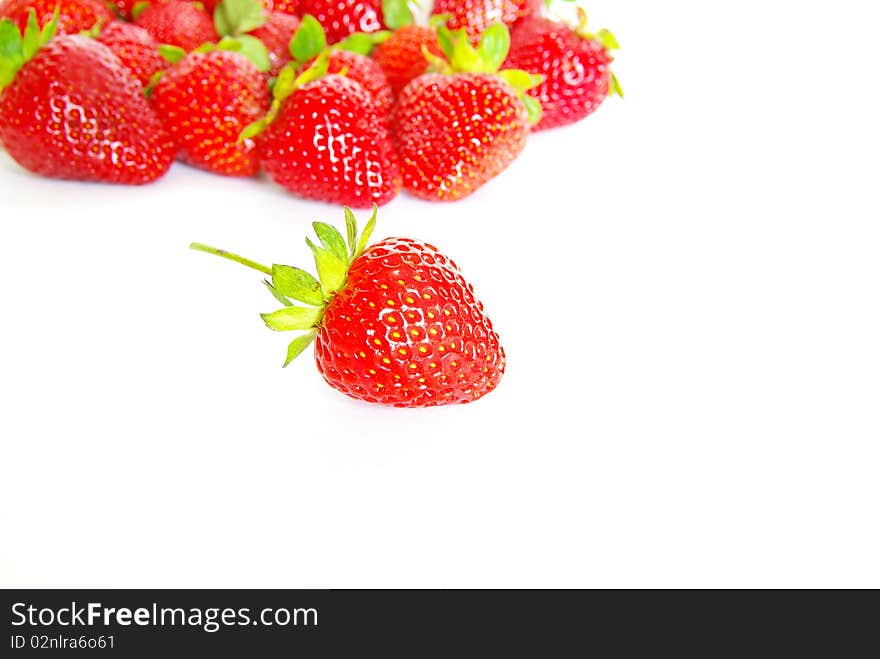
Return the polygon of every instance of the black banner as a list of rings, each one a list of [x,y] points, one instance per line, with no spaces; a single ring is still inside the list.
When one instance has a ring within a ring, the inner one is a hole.
[[[524,656],[573,656],[600,647],[617,656],[645,649],[737,649],[753,652],[789,652],[798,644],[839,654],[861,645],[860,638],[872,628],[877,609],[873,593],[816,592],[604,591],[414,591],[234,590],[1,590],[6,634],[0,655],[9,657],[37,653],[85,654],[130,657],[217,652],[247,657],[278,656],[305,652],[307,656],[340,656],[340,652],[382,651],[385,655],[417,657],[441,649],[459,657],[482,651],[492,656],[503,647],[528,653]]]

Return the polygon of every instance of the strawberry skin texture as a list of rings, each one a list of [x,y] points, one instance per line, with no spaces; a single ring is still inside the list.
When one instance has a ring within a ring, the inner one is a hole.
[[[382,6],[381,0],[300,0],[298,12],[300,16],[310,14],[320,22],[326,33],[328,43],[332,44],[343,39],[354,32],[373,32],[384,29]]]
[[[471,39],[477,39],[487,27],[497,22],[502,22],[510,27],[522,18],[540,13],[543,0],[436,0],[432,13],[436,15],[445,14],[451,15],[446,25],[453,30],[464,28]]]
[[[345,286],[328,304],[316,339],[315,356],[319,371],[331,386],[355,399],[400,407],[419,407],[471,402],[494,390],[505,370],[505,355],[498,336],[470,284],[465,281],[456,265],[431,245],[410,239],[390,238],[373,245],[352,263]]]
[[[607,97],[611,86],[611,67],[612,57],[600,42],[580,37],[565,25],[540,17],[534,17],[521,21],[511,33],[511,47],[504,67],[521,69],[544,76],[544,82],[526,92],[540,101],[543,112],[541,120],[532,130],[543,130],[576,122],[593,113]]]
[[[300,26],[300,19],[295,16],[278,11],[270,11],[267,15],[267,22],[259,28],[252,30],[249,34],[261,40],[268,50],[270,62],[270,69],[268,73],[270,77],[277,76],[281,69],[291,59],[289,44],[293,35]]]
[[[422,50],[423,45],[435,56],[444,57],[438,42],[436,32],[433,28],[414,24],[401,27],[384,42],[377,47],[371,56],[381,66],[391,87],[393,95],[397,96],[410,81],[426,72],[428,63]]]
[[[70,34],[91,29],[97,22],[108,23],[115,18],[113,14],[101,0],[0,0],[0,18],[8,18],[18,25],[20,30],[24,31],[28,18],[29,10],[34,8],[39,26],[43,27],[52,20],[57,5],[59,9],[59,16],[56,34]]]
[[[148,31],[158,43],[177,46],[188,52],[204,44],[217,42],[219,38],[211,16],[195,2],[171,1],[154,3],[141,12],[134,22]]]
[[[277,117],[259,138],[261,164],[264,170],[275,182],[300,197],[359,208],[385,204],[399,192],[401,185],[398,161],[384,120],[370,95],[356,81],[337,75],[329,75],[298,89],[285,100]]]
[[[173,142],[150,107],[139,84],[108,47],[90,38],[77,35],[66,35],[54,38],[23,66],[12,83],[0,93],[0,139],[9,154],[24,168],[46,177],[131,184],[148,183],[162,176],[169,168],[176,154]]]
[[[168,70],[155,86],[151,98],[156,112],[179,147],[181,160],[191,165],[226,176],[253,176],[259,171],[259,161],[253,139],[236,142],[243,129],[268,111],[270,100],[266,79],[248,59],[237,53],[229,51],[213,51],[205,53],[192,53]]]
[[[529,131],[526,109],[522,101],[506,83],[493,75],[463,73],[454,75],[427,74],[415,79],[403,89],[392,114],[391,126],[401,163],[404,187],[414,195],[430,200],[451,201],[467,196],[505,169],[524,149]]]
[[[98,38],[100,42],[108,46],[140,82],[146,88],[154,74],[165,69],[168,65],[167,61],[159,55],[158,50],[159,45],[146,30],[133,24],[120,21],[114,21],[107,25]]]
[[[368,57],[350,51],[338,50],[331,53],[328,65],[328,73],[342,74],[361,85],[375,100],[377,112],[384,118],[388,118],[393,102],[393,94],[383,71],[379,64]]]

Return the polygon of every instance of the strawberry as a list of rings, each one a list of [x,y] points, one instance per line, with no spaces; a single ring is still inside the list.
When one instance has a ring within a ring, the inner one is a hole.
[[[449,61],[435,59],[434,64],[444,73],[429,73],[415,79],[402,90],[391,119],[391,126],[400,158],[404,187],[413,194],[426,199],[443,201],[459,199],[470,194],[506,168],[524,148],[531,122],[538,121],[540,106],[523,92],[541,79],[517,70],[497,71],[505,57],[509,44],[508,29],[502,24],[497,24],[485,31],[477,49],[471,46],[463,30],[453,34],[444,28],[437,30]]]
[[[476,40],[492,23],[501,22],[510,27],[514,25],[521,18],[539,14],[542,4],[542,0],[436,0],[433,7],[433,15],[448,15],[447,27],[454,30],[465,29],[470,39]]]
[[[223,50],[212,50],[205,52],[200,50],[187,55],[164,73],[151,90],[151,99],[156,112],[180,148],[180,157],[186,163],[220,174],[231,176],[253,176],[260,169],[253,139],[237,140],[244,128],[268,112],[270,97],[265,78],[253,63],[240,53]]]
[[[624,95],[610,67],[612,60],[611,51],[618,47],[616,39],[608,30],[600,30],[595,36],[586,30],[586,14],[579,8],[580,24],[573,30],[567,25],[539,17],[526,18],[515,27],[511,36],[511,46],[506,65],[544,76],[543,82],[527,92],[541,103],[543,110],[542,119],[532,130],[541,130],[569,124],[581,120],[594,112],[609,94]]]
[[[0,140],[10,156],[25,168],[42,176],[114,183],[141,184],[156,180],[168,170],[174,158],[173,142],[150,108],[138,82],[107,46],[84,35],[63,35],[52,39],[56,23],[52,20],[41,31],[32,10],[23,35],[10,20],[0,20]]]
[[[399,165],[384,119],[380,114],[374,100],[356,81],[333,73],[314,80],[313,66],[292,83],[286,82],[285,69],[280,75],[273,91],[275,112],[270,111],[265,132],[261,135],[259,144],[262,168],[274,181],[294,194],[306,198],[358,207],[388,203],[401,188]],[[252,135],[246,131],[245,138]]]
[[[341,40],[355,32],[363,32],[368,33],[382,30],[384,26],[381,0],[300,0],[298,13],[302,16],[307,14],[315,17],[325,29],[329,43],[334,43]]]
[[[199,3],[180,0],[160,0],[135,11],[135,23],[148,31],[157,42],[182,48],[188,52],[206,43],[217,42],[219,38],[210,15],[206,13]]]
[[[277,264],[269,267],[225,251],[194,242],[190,248],[224,257],[262,272],[272,279],[264,282],[283,308],[261,316],[267,326],[275,331],[303,331],[289,344],[285,367],[315,341],[314,355],[319,371],[329,385],[354,399],[399,407],[419,407],[472,402],[496,388],[505,370],[505,355],[498,336],[469,283],[463,277],[456,264],[428,243],[406,238],[389,238],[367,248],[375,224],[376,208],[362,235],[358,238],[355,217],[346,207],[347,240],[329,224],[313,223],[320,245],[306,239],[314,254],[319,279],[298,268]]]
[[[369,58],[354,52],[342,50],[333,50],[330,54],[328,65],[328,73],[335,74],[340,74],[360,84],[363,89],[372,97],[376,105],[376,110],[381,117],[387,118],[393,104],[393,95],[384,72],[378,63]]]
[[[411,24],[403,26],[396,30],[382,43],[377,46],[372,56],[384,71],[395,97],[412,80],[426,72],[429,66],[423,52],[423,47],[436,57],[442,56],[435,28],[421,25]]]
[[[22,33],[26,28],[29,12],[32,8],[36,12],[38,25],[42,28],[51,21],[57,7],[58,15],[56,33],[61,34],[70,34],[88,30],[94,27],[96,23],[105,24],[115,19],[113,13],[99,0],[0,0],[0,19],[7,18],[16,24]]]
[[[261,40],[267,49],[270,62],[269,75],[273,77],[277,76],[283,66],[290,60],[289,43],[300,24],[300,19],[290,14],[278,11],[269,11],[266,16],[267,20],[263,25],[250,31],[250,35]]]
[[[242,140],[258,135],[262,167],[269,176],[284,188],[301,197],[358,207],[388,203],[401,188],[398,160],[388,132],[383,106],[352,75],[328,74],[330,62],[340,54],[326,48],[323,30],[313,17],[306,15],[291,44],[292,61],[282,69],[273,88],[273,99],[269,114],[243,131]],[[303,71],[303,63],[312,61]]]
[[[146,30],[133,24],[117,20],[108,24],[99,35],[98,40],[110,48],[139,81],[145,87],[149,84],[154,75],[167,67],[167,63],[159,53],[159,45]]]
[[[336,44],[327,50],[327,37],[322,27],[314,17],[307,15],[302,18],[301,25],[291,41],[290,48],[300,72],[313,64],[319,53],[327,53],[327,72],[331,74],[340,74],[358,83],[375,100],[377,113],[386,120],[393,104],[393,95],[383,70],[376,62],[355,50],[361,50],[358,36],[365,37],[372,48],[373,34],[356,33],[355,38],[350,38]]]

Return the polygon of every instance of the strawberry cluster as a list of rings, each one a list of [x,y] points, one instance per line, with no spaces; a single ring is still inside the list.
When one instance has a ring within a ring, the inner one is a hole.
[[[132,184],[148,183],[162,177],[175,159],[224,176],[253,176],[261,172],[297,196],[356,207],[386,204],[403,189],[427,200],[456,200],[468,195],[502,171],[521,153],[531,132],[581,120],[619,88],[610,68],[615,40],[609,32],[588,33],[584,13],[576,27],[542,17],[542,0],[436,0],[429,24],[417,25],[405,0],[150,0],[0,0],[0,143],[22,167],[47,177]]]
[[[391,237],[370,246],[377,208],[404,190],[417,197],[435,201],[460,200],[503,171],[522,151],[531,132],[580,121],[620,88],[609,68],[616,42],[609,32],[588,33],[583,11],[574,27],[542,17],[539,0],[437,0],[429,25],[417,25],[405,0],[154,0],[150,2],[83,0],[0,0],[0,141],[11,157],[26,169],[47,177],[143,185],[164,176],[174,160],[224,176],[254,176],[261,172],[297,196],[346,206],[346,236],[328,224],[314,222],[317,244],[308,238],[318,276],[285,264],[266,265],[196,242],[190,247],[243,264],[264,274],[266,287],[281,307],[261,317],[271,330],[297,333],[289,343],[285,366],[313,343],[316,366],[329,385],[358,400],[404,407],[417,407],[472,402],[496,388],[505,370],[506,356],[494,327],[455,263],[427,242]],[[373,213],[362,234],[349,207],[373,207]]]

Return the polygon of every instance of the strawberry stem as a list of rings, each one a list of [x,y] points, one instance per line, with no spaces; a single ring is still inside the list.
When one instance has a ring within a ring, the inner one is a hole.
[[[273,274],[273,269],[269,267],[233,253],[203,244],[194,242],[189,245],[190,249],[216,255],[223,258],[239,263],[248,267],[259,271],[270,276]]]

